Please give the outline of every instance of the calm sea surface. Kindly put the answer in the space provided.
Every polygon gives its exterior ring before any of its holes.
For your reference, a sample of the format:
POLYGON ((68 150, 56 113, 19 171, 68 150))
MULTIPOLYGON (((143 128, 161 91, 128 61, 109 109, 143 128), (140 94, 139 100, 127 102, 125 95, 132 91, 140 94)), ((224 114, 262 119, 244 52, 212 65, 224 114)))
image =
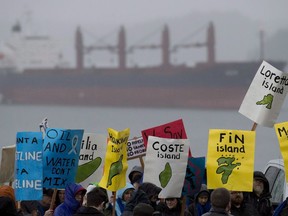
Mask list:
MULTIPOLYGON (((130 137, 141 136, 141 130, 145 129, 179 119, 183 119, 187 135, 191 144, 192 155, 196 157, 206 156, 207 151, 208 135, 209 129, 229 129, 252 130, 253 122, 242 115, 236 110, 203 110, 181 109, 123 108, 101 107, 50 106, 34 106, 12 105, 0 105, 0 147, 15 144, 16 133, 20 131, 39 131, 39 123, 47 116, 49 128, 50 127, 77 129, 83 129, 87 132, 92 132, 106 134, 109 127, 118 130, 122 130, 128 127, 130 128, 130 137)), ((266 128, 258 125, 256 132, 255 170, 263 170, 266 163, 271 159, 281 157, 277 138, 273 128, 266 128)), ((284 105, 276 122, 284 122, 288 121, 288 115, 287 106, 284 105)))

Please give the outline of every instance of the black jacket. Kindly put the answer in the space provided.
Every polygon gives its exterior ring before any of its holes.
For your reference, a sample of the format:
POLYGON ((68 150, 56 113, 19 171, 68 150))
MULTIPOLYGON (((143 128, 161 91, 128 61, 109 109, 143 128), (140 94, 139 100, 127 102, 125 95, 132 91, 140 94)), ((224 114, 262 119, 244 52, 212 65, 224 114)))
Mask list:
POLYGON ((259 216, 258 212, 255 207, 250 204, 248 204, 244 202, 243 202, 239 208, 237 208, 233 205, 231 205, 231 209, 230 210, 232 215, 235 216, 259 216))
POLYGON ((98 210, 92 207, 85 207, 84 206, 80 207, 77 211, 77 213, 72 216, 104 216, 104 214, 98 210))
POLYGON ((271 194, 269 190, 269 183, 267 179, 263 173, 259 171, 255 171, 254 174, 254 179, 259 179, 263 181, 264 183, 264 187, 263 192, 259 198, 254 192, 245 193, 244 196, 244 198, 245 202, 250 204, 256 208, 257 209, 260 216, 272 216, 273 212, 273 208, 270 200, 271 196, 271 194))

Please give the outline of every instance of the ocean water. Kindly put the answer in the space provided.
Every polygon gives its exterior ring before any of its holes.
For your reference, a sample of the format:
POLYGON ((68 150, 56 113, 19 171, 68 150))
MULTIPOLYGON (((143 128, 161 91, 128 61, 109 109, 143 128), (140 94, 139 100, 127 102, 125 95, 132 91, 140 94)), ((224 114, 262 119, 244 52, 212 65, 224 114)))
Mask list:
MULTIPOLYGON (((107 128, 112 128, 116 130, 122 130, 126 128, 130 128, 130 138, 141 136, 141 130, 167 123, 179 119, 183 119, 187 135, 190 141, 192 155, 195 157, 206 156, 207 151, 208 137, 209 129, 228 129, 251 130, 253 123, 252 121, 239 113, 238 110, 196 110, 192 109, 146 108, 133 108, 97 107, 67 106, 6 105, 0 104, 0 147, 15 144, 16 133, 22 131, 39 131, 39 124, 46 116, 48 119, 48 126, 51 127, 77 129, 83 129, 87 132, 91 132, 103 134, 107 134, 107 128)), ((262 127, 258 125, 256 129, 256 137, 255 162, 254 166, 255 170, 263 170, 267 162, 272 159, 281 157, 277 137, 273 128, 262 127)), ((286 122, 288 118, 287 106, 284 105, 279 115, 277 122, 286 122)), ((139 162, 135 161, 131 164, 139 162)))

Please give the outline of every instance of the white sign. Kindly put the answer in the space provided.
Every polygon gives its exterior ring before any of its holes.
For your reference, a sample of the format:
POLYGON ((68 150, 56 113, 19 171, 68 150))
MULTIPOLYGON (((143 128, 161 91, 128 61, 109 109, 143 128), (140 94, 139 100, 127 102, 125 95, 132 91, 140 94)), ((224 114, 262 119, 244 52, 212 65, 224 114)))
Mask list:
POLYGON ((146 149, 144 143, 144 141, 142 137, 141 137, 134 139, 130 139, 127 143, 127 148, 128 160, 131 159, 137 158, 138 157, 145 156, 146 154, 146 149))
POLYGON ((288 74, 282 72, 271 65, 264 61, 263 61, 256 74, 248 90, 240 107, 239 112, 253 121, 258 124, 264 126, 269 127, 273 127, 278 117, 281 108, 288 90, 288 74))
POLYGON ((182 190, 184 183, 187 165, 188 157, 188 153, 190 144, 188 139, 172 139, 149 136, 148 141, 147 150, 145 160, 144 177, 143 182, 149 182, 153 183, 162 189, 159 195, 159 198, 177 197, 180 198, 181 196, 182 190))

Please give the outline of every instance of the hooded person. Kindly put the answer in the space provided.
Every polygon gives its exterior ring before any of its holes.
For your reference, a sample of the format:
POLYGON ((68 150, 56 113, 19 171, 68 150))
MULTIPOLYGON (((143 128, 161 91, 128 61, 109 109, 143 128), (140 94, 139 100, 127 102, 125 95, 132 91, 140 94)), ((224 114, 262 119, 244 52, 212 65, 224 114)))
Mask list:
POLYGON ((137 191, 136 189, 133 193, 131 198, 128 202, 125 207, 122 215, 124 216, 128 216, 133 215, 133 210, 137 204, 141 203, 145 203, 151 205, 155 210, 157 205, 156 203, 158 199, 158 196, 162 189, 154 184, 149 182, 143 182, 139 187, 137 191))
POLYGON ((86 189, 84 188, 79 184, 73 183, 71 183, 67 185, 65 189, 65 198, 64 202, 57 207, 56 208, 54 212, 54 216, 71 216, 76 213, 78 209, 82 206, 83 200, 83 198, 86 192, 86 189))
POLYGON ((211 207, 210 196, 210 192, 204 187, 202 187, 200 191, 195 196, 194 202, 189 205, 188 208, 188 212, 193 216, 200 216, 209 211, 211 207))
POLYGON ((182 205, 181 198, 171 197, 167 197, 169 198, 165 198, 164 202, 160 202, 156 208, 157 212, 158 212, 163 216, 177 216, 181 215, 182 207, 182 205))
POLYGON ((135 189, 138 189, 139 185, 143 182, 143 175, 144 171, 142 167, 140 166, 134 166, 131 170, 128 176, 129 179, 131 184, 133 185, 135 189))
POLYGON ((17 210, 16 206, 14 190, 11 186, 5 185, 1 186, 0 187, 0 215, 11 216, 17 216, 17 210))
POLYGON ((135 189, 132 184, 127 182, 125 187, 117 191, 117 195, 115 207, 116 214, 117 216, 121 216, 124 210, 126 204, 130 199, 132 196, 132 194, 135 189))
POLYGON ((264 174, 260 171, 256 171, 254 172, 253 183, 253 192, 249 192, 244 194, 244 199, 246 203, 249 203, 254 206, 257 210, 260 216, 271 216, 273 213, 273 208, 270 200, 271 196, 271 194, 269 188, 269 183, 267 179, 264 174))

